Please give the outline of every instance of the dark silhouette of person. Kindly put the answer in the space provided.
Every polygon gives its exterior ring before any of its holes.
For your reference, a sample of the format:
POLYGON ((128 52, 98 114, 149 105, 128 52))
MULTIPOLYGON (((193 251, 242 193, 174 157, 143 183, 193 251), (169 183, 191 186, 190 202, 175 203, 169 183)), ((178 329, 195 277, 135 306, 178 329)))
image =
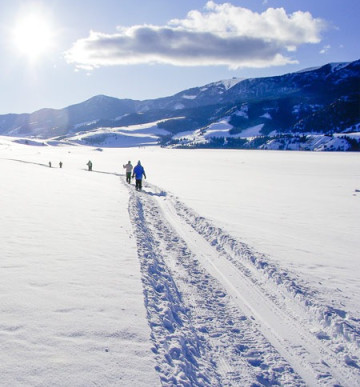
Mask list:
POLYGON ((143 175, 146 180, 146 176, 145 171, 139 160, 133 171, 133 176, 131 176, 136 178, 136 182, 135 186, 136 190, 140 191, 142 188, 142 176, 143 178, 143 175))

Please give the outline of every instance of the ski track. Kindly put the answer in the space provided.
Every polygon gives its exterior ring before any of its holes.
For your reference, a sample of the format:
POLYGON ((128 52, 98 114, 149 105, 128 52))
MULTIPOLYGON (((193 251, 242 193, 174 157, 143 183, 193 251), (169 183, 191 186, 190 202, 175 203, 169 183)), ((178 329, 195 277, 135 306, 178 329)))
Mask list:
POLYGON ((155 186, 146 183, 143 192, 137 192, 121 176, 121 181, 129 189, 129 212, 137 242, 148 322, 151 329, 152 348, 157 364, 156 368, 163 386, 297 386, 360 386, 359 358, 360 336, 359 322, 351 320, 345 311, 321 303, 317 294, 298 279, 275 265, 265 256, 254 251, 187 207, 176 198, 155 186))

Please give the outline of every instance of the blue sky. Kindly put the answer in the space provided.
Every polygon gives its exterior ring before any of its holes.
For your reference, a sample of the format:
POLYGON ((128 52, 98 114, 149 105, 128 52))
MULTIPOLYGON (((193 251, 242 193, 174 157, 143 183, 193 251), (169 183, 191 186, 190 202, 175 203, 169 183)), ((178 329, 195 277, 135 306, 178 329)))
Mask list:
POLYGON ((360 58, 359 41, 360 31, 358 17, 360 13, 360 2, 355 0, 233 0, 229 2, 189 0, 176 1, 172 0, 52 0, 36 1, 0 0, 0 55, 1 61, 0 84, 0 114, 13 113, 28 113, 44 108, 62 108, 85 100, 99 94, 116 97, 142 100, 168 96, 188 88, 234 77, 242 78, 278 75, 332 62, 352 61, 360 58))

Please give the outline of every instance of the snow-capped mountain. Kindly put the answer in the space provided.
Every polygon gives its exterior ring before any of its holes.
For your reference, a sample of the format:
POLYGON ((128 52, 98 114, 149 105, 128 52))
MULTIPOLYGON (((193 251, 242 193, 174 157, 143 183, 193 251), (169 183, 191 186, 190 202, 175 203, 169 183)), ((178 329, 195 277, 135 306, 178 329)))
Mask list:
POLYGON ((43 138, 47 138, 61 135, 65 135, 76 131, 79 126, 89 125, 102 119, 115 119, 120 116, 136 110, 135 101, 129 100, 122 100, 102 95, 100 95, 78 104, 72 105, 63 109, 42 109, 30 114, 16 114, 0 115, 0 133, 4 135, 19 136, 33 136, 43 138))
MULTIPOLYGON (((100 95, 81 103, 57 110, 53 109, 43 109, 30 114, 10 114, 0 116, 0 134, 19 137, 35 137, 43 139, 56 138, 67 139, 77 137, 77 142, 86 131, 86 143, 102 145, 109 143, 107 136, 126 131, 139 125, 155 128, 157 142, 167 145, 178 146, 189 146, 266 148, 275 138, 280 148, 288 149, 287 144, 293 142, 305 144, 303 149, 312 149, 306 136, 313 135, 332 136, 337 133, 346 136, 344 148, 357 150, 358 138, 348 134, 360 131, 360 60, 348 63, 327 64, 321 67, 273 77, 225 80, 186 90, 169 97, 140 101, 114 98, 100 95)), ((115 146, 123 146, 119 136, 115 146)))

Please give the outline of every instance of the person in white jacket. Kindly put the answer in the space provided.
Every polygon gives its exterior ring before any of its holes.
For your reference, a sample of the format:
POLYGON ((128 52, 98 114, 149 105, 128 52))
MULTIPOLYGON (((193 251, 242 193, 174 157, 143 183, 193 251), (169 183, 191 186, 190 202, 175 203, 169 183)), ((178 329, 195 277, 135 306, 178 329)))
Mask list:
POLYGON ((128 161, 128 163, 124 165, 123 164, 123 168, 125 168, 126 172, 126 179, 127 183, 131 184, 131 175, 133 168, 132 163, 131 165, 131 161, 128 161))

